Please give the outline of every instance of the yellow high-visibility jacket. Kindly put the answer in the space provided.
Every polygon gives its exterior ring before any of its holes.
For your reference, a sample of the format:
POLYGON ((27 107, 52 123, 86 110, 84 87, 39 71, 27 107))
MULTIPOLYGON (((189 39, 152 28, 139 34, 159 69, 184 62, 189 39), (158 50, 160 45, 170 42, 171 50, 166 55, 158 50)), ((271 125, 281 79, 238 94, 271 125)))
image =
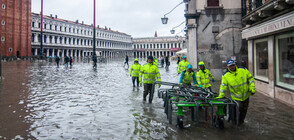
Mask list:
POLYGON ((211 79, 215 79, 214 78, 211 73, 209 69, 206 68, 204 63, 205 62, 201 61, 197 64, 199 65, 203 65, 204 66, 204 70, 201 70, 199 67, 199 70, 196 75, 196 77, 198 85, 202 85, 203 88, 207 88, 211 87, 209 76, 211 79))
POLYGON ((131 67, 130 71, 130 75, 133 77, 139 77, 141 66, 139 63, 134 63, 131 67))
POLYGON ((178 65, 178 74, 182 73, 184 70, 187 70, 187 65, 189 65, 189 62, 185 60, 182 60, 178 65))
POLYGON ((238 68, 236 65, 236 71, 230 71, 229 68, 222 77, 222 79, 218 98, 223 98, 227 89, 227 87, 229 87, 231 95, 231 97, 233 100, 244 101, 250 97, 251 95, 251 93, 255 93, 255 82, 254 78, 248 70, 244 68, 238 68))
POLYGON ((153 65, 157 66, 158 68, 158 62, 157 58, 154 57, 153 65))
POLYGON ((152 64, 152 63, 148 63, 146 64, 141 67, 139 80, 141 85, 142 81, 142 76, 143 78, 143 83, 146 84, 154 84, 152 83, 156 81, 157 78, 157 81, 161 81, 161 79, 158 67, 152 64))

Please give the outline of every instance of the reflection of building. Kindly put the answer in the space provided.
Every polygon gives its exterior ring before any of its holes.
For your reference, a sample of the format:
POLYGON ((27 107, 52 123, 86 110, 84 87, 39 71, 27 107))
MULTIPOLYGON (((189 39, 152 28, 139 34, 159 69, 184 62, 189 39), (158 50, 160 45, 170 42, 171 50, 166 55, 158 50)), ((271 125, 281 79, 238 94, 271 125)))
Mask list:
MULTIPOLYGON (((93 27, 82 23, 70 21, 58 18, 51 15, 52 16, 44 16, 43 21, 43 43, 44 53, 48 56, 60 56, 62 57, 66 55, 76 57, 88 56, 92 55, 93 49, 93 27)), ((110 28, 102 28, 96 27, 96 50, 98 56, 109 57, 113 57, 117 55, 123 56, 126 54, 131 54, 132 47, 132 43, 131 36, 126 34, 111 30, 110 28)), ((40 15, 33 13, 32 16, 32 54, 37 56, 37 53, 40 48, 41 35, 40 30, 40 15)))
POLYGON ((256 80, 256 89, 260 92, 294 106, 294 52, 294 0, 245 0, 242 10, 244 14, 242 21, 246 26, 242 32, 242 38, 248 40, 248 48, 249 70, 253 73, 256 80))
POLYGON ((216 79, 221 79, 221 76, 225 67, 224 68, 221 62, 231 58, 236 59, 240 62, 243 60, 247 60, 247 53, 245 48, 242 48, 241 30, 242 26, 241 21, 241 0, 184 0, 186 4, 185 16, 187 20, 187 39, 188 57, 188 61, 196 68, 199 61, 204 61, 205 63, 211 70, 216 79))
POLYGON ((22 58, 31 56, 31 32, 30 28, 31 18, 31 0, 1 0, 0 2, 1 6, 0 11, 0 18, 1 22, 0 29, 0 52, 3 57, 22 57, 22 58))
POLYGON ((145 58, 150 55, 154 56, 158 58, 161 56, 174 56, 176 52, 182 49, 184 45, 184 37, 148 37, 144 38, 133 38, 134 57, 141 58, 145 58))

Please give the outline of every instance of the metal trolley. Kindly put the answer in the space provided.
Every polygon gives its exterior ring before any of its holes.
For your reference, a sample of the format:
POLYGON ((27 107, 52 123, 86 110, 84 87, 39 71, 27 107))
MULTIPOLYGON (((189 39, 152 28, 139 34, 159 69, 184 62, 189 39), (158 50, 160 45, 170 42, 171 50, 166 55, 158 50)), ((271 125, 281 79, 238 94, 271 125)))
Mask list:
POLYGON ((170 124, 172 124, 173 116, 172 118, 173 113, 173 109, 177 110, 176 117, 177 126, 184 129, 184 114, 185 116, 184 109, 190 109, 191 115, 191 120, 196 122, 196 125, 199 125, 200 115, 202 108, 204 108, 205 114, 205 120, 207 121, 211 118, 211 125, 220 128, 224 128, 224 116, 228 116, 228 121, 232 120, 238 124, 239 120, 239 112, 237 111, 239 107, 238 103, 228 98, 216 99, 215 100, 216 94, 206 89, 201 88, 193 86, 186 87, 175 83, 166 82, 162 82, 156 81, 153 85, 152 91, 153 91, 151 96, 153 97, 154 90, 155 84, 159 84, 167 86, 170 86, 170 88, 159 88, 157 91, 158 97, 163 99, 163 103, 164 111, 170 124))

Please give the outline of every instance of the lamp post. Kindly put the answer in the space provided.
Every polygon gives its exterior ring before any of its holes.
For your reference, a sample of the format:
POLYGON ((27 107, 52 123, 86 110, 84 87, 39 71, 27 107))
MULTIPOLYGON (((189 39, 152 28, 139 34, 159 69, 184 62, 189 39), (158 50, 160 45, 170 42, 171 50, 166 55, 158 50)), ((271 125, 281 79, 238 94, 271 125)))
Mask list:
POLYGON ((39 54, 41 59, 43 59, 43 0, 41 0, 41 24, 40 22, 41 26, 40 25, 41 29, 41 35, 40 50, 40 54, 39 54))
POLYGON ((92 57, 94 64, 95 69, 96 67, 97 60, 96 51, 96 40, 95 33, 96 35, 95 30, 96 27, 94 26, 96 26, 95 21, 95 17, 96 13, 95 15, 96 8, 95 4, 96 6, 96 0, 94 0, 93 15, 93 59, 92 57))
POLYGON ((183 0, 182 2, 175 6, 172 10, 165 14, 163 18, 161 18, 162 22, 162 24, 167 24, 168 20, 168 18, 166 16, 169 14, 176 8, 183 3, 185 2, 183 0))
POLYGON ((183 22, 176 26, 171 29, 173 30, 170 30, 171 34, 174 34, 175 32, 174 28, 175 29, 178 28, 180 26, 184 23, 186 22, 184 20, 183 22))

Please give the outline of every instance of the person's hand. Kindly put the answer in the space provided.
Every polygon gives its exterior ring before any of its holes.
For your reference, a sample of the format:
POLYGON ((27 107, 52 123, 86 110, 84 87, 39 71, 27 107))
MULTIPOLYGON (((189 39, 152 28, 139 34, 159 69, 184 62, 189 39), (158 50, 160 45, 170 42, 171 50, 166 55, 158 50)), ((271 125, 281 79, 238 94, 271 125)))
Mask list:
POLYGON ((178 71, 178 76, 180 74, 178 71))
POLYGON ((215 82, 214 78, 213 80, 212 78, 212 82, 215 82))
POLYGON ((251 89, 250 91, 251 95, 254 95, 255 93, 255 89, 251 89))
POLYGON ((131 73, 130 76, 131 77, 132 77, 131 73))
POLYGON ((158 88, 162 87, 161 86, 161 85, 160 83, 158 88))

